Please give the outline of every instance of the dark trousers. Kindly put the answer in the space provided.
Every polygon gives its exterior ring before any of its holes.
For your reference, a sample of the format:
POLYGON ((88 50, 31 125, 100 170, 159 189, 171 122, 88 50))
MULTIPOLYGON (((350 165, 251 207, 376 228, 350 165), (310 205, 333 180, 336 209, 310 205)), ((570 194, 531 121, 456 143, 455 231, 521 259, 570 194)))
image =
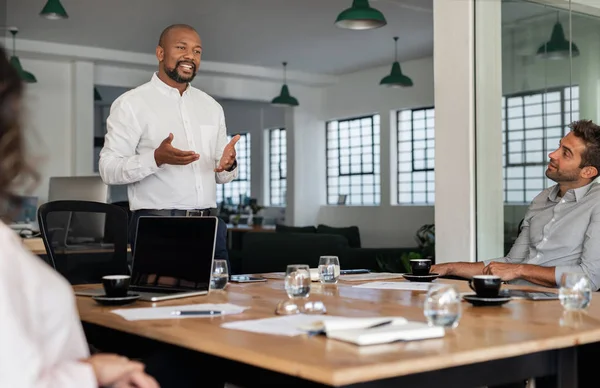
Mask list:
MULTIPOLYGON (((227 225, 222 219, 218 218, 217 233, 214 259, 222 259, 227 261, 229 271, 231 274, 231 267, 229 261, 229 256, 227 246, 227 225)), ((149 210, 137 210, 132 212, 129 228, 129 240, 132 253, 135 251, 135 241, 137 229, 137 224, 140 217, 145 216, 160 216, 164 214, 156 214, 149 210)))

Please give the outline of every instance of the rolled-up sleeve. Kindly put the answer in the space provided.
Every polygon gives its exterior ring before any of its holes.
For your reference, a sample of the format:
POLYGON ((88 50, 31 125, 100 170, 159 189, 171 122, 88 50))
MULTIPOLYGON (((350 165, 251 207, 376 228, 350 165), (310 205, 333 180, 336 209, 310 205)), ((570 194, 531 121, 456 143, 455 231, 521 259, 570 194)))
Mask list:
MULTIPOLYGON (((224 113, 221 107, 220 117, 216 145, 215 156, 215 168, 219 165, 224 149, 228 143, 226 126, 225 122, 224 113)), ((238 177, 238 167, 237 167, 231 171, 224 171, 215 173, 216 183, 221 184, 229 183, 230 182, 238 177)))
POLYGON ((561 276, 565 273, 572 272, 585 274, 591 282, 594 290, 600 289, 600 208, 592 213, 590 221, 584 237, 582 253, 579 264, 565 265, 560 265, 555 267, 555 276, 556 284, 560 285, 561 276))
POLYGON ((111 106, 110 114, 107 120, 107 131, 104 146, 100 153, 99 170, 101 177, 106 184, 127 184, 137 182, 161 169, 156 164, 154 156, 154 149, 143 154, 136 154, 136 149, 142 134, 141 128, 131 107, 121 95, 111 106))

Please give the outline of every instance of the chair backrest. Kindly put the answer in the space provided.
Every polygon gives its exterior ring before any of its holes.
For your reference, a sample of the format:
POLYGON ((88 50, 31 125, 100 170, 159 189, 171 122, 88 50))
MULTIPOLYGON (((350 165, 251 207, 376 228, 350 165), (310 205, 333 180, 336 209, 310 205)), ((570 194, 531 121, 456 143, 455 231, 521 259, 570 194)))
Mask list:
POLYGON ((42 238, 47 252, 48 262, 72 284, 100 283, 102 276, 113 274, 130 274, 127 263, 128 216, 126 211, 118 206, 100 202, 72 200, 46 202, 38 210, 38 221, 42 238))

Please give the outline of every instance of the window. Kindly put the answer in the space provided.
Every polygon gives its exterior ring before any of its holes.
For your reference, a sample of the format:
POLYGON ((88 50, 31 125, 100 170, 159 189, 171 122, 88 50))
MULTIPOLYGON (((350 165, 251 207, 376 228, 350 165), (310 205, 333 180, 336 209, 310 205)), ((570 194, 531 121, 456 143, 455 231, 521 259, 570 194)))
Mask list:
POLYGON ((285 206, 286 202, 286 184, 287 168, 286 145, 286 130, 282 128, 277 129, 270 129, 269 133, 269 200, 271 206, 285 206))
POLYGON ((540 191, 556 183, 545 177, 545 171, 549 159, 547 154, 557 148, 559 141, 568 131, 567 127, 569 123, 579 119, 579 86, 557 88, 539 92, 531 92, 509 95, 503 97, 502 108, 503 128, 504 202, 509 203, 529 203, 540 191), (571 89, 573 94, 571 99, 571 89))
POLYGON ((327 204, 338 204, 339 196, 346 196, 345 203, 351 205, 378 205, 380 201, 380 116, 376 114, 367 116, 327 122, 326 127, 327 186, 327 204))
MULTIPOLYGON (((238 177, 234 180, 223 185, 217 185, 217 203, 221 203, 224 199, 231 198, 231 204, 240 204, 240 197, 246 196, 250 197, 250 173, 251 169, 250 148, 250 133, 240 133, 241 136, 235 147, 236 149, 236 157, 238 165, 238 177)), ((228 141, 230 141, 233 136, 228 135, 228 141)))
POLYGON ((433 204, 435 200, 434 165, 435 154, 434 139, 434 107, 397 111, 397 148, 398 162, 397 167, 398 177, 397 181, 398 189, 397 204, 433 204))

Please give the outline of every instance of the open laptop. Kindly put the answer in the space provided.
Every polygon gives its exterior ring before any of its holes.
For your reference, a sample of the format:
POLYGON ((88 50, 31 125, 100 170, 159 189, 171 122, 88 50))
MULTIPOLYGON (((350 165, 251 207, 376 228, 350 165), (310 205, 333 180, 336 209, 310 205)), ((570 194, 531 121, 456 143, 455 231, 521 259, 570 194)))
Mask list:
MULTIPOLYGON (((171 217, 147 216, 139 218, 133 258, 131 281, 129 291, 141 294, 140 300, 159 301, 207 294, 209 289, 216 242, 217 228, 217 217, 171 217)), ((104 295, 104 289, 77 291, 76 295, 92 296, 97 295, 104 295)))

